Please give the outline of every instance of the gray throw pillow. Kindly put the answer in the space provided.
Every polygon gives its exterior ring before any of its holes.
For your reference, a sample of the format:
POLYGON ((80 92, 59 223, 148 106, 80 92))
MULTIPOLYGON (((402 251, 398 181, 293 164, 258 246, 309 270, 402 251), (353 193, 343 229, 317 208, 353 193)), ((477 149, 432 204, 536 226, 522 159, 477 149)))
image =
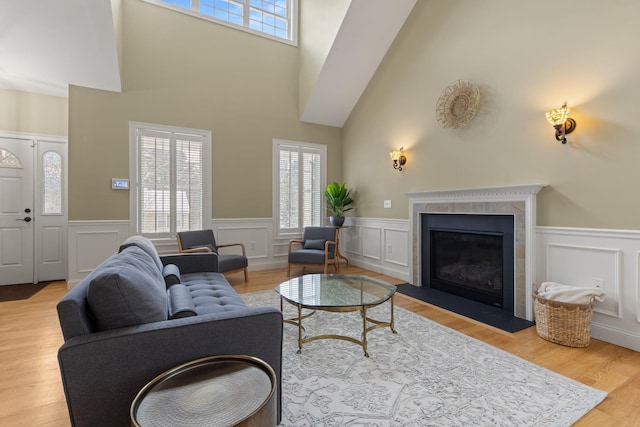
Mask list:
POLYGON ((326 240, 320 239, 309 239, 304 242, 303 248, 304 246, 304 249, 310 249, 323 250, 324 252, 326 240))
POLYGON ((90 283, 87 292, 87 300, 97 326, 99 330, 107 330, 165 320, 168 318, 168 305, 165 282, 153 259, 144 251, 138 247, 133 246, 128 248, 116 256, 111 258, 100 266, 100 270, 90 283))

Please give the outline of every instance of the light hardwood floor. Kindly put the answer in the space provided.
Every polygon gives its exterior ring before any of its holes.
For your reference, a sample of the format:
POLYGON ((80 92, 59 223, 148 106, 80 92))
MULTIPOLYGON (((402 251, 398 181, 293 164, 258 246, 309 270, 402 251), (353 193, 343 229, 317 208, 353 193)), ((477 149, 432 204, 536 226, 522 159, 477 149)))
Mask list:
MULTIPOLYGON (((66 291, 66 282, 55 282, 27 300, 0 303, 0 426, 70 426, 57 363, 57 350, 62 342, 55 306, 66 291)), ((396 306, 404 308, 561 374, 609 393, 605 401, 577 422, 575 426, 611 426, 622 427, 640 426, 640 353, 592 339, 590 347, 583 349, 570 348, 550 343, 538 337, 533 327, 511 334, 477 323, 397 293, 395 300, 396 306)), ((271 289, 277 284, 287 279, 285 269, 250 272, 250 282, 244 284, 241 273, 227 277, 239 293, 271 289)), ((340 273, 365 274, 398 284, 400 280, 355 267, 341 268, 340 273)))

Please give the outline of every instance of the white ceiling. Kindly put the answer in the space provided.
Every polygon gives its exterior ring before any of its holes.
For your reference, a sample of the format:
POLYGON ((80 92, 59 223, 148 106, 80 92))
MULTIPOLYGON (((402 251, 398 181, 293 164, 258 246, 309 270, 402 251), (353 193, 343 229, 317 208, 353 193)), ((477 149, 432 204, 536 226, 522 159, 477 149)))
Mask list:
POLYGON ((110 0, 0 0, 0 88, 67 97, 69 84, 120 92, 121 86, 111 5, 110 0))
MULTIPOLYGON (((0 0, 0 88, 67 97, 69 84, 118 92, 122 91, 111 4, 111 0, 0 0)), ((309 98, 301 119, 306 122, 342 127, 346 121, 416 2, 416 0, 394 0, 393 8, 388 6, 388 0, 352 0, 346 15, 309 98)))
POLYGON ((301 117, 302 121, 338 127, 343 127, 352 111, 414 6, 417 0, 394 0, 391 7, 388 0, 352 0, 345 17, 318 77, 301 117))

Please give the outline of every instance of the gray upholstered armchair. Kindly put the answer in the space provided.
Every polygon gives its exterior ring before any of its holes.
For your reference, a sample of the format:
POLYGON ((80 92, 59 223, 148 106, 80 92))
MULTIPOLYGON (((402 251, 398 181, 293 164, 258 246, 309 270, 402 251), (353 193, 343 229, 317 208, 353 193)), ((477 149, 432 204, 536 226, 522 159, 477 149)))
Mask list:
POLYGON ((290 240, 288 253, 288 276, 290 276, 291 264, 300 264, 307 265, 311 264, 324 266, 324 274, 327 274, 328 266, 332 264, 337 272, 338 264, 336 256, 337 229, 333 227, 305 227, 302 240, 290 240))
POLYGON ((213 231, 209 230, 184 231, 176 234, 179 252, 185 253, 200 252, 213 252, 218 254, 219 273, 230 273, 239 271, 243 271, 245 281, 248 281, 248 262, 244 245, 240 243, 223 244, 219 245, 216 242, 213 231), (241 254, 220 254, 218 249, 236 246, 241 247, 241 254))

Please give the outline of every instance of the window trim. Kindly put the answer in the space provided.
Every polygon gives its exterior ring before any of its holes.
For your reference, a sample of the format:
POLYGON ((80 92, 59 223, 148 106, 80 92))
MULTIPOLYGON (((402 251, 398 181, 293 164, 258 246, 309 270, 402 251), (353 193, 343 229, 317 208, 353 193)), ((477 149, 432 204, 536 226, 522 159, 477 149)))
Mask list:
MULTIPOLYGON (((137 135, 139 130, 155 131, 197 135, 203 138, 203 229, 207 229, 211 228, 212 215, 212 163, 211 148, 212 132, 207 130, 196 129, 129 121, 129 176, 130 180, 129 199, 130 213, 129 211, 130 225, 130 231, 131 235, 140 234, 138 229, 139 217, 139 209, 138 190, 139 186, 138 161, 138 152, 137 135)), ((152 237, 156 239, 176 240, 174 235, 152 237)))
POLYGON ((172 10, 211 22, 219 24, 269 39, 296 47, 298 46, 298 0, 287 0, 289 4, 291 32, 290 35, 291 39, 280 38, 260 31, 255 30, 247 26, 239 25, 211 16, 202 14, 195 10, 187 9, 164 2, 161 0, 141 0, 141 1, 172 10))
MULTIPOLYGON (((321 177, 321 181, 320 185, 323 190, 327 185, 327 146, 323 144, 301 142, 297 141, 280 139, 273 139, 272 154, 272 193, 273 197, 272 202, 273 227, 276 238, 290 238, 302 235, 302 231, 288 232, 282 232, 280 228, 280 165, 279 161, 280 157, 280 146, 298 146, 320 151, 321 161, 323 166, 320 172, 321 177)), ((321 209, 325 206, 324 202, 324 196, 322 196, 321 209)), ((322 217, 326 220, 326 212, 322 217)))

